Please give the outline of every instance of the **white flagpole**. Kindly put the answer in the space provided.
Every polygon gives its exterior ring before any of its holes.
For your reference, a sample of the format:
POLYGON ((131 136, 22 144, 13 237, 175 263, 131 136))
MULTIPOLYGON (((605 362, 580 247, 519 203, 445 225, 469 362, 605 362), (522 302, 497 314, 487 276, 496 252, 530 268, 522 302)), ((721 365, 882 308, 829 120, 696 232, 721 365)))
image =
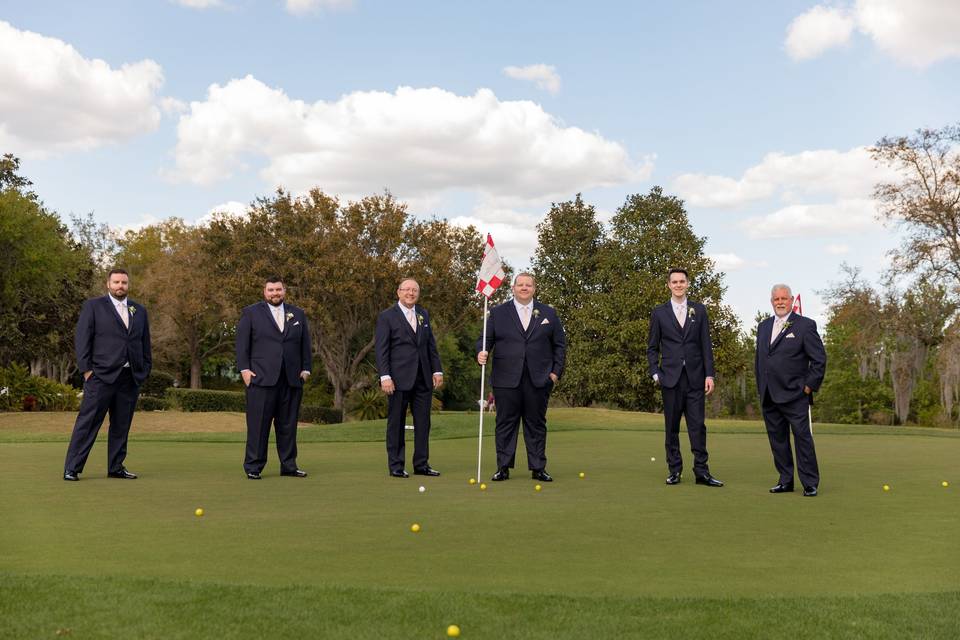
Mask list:
MULTIPOLYGON (((479 407, 479 426, 478 445, 477 482, 481 482, 481 468, 482 448, 483 426, 483 420, 486 407, 484 395, 485 369, 485 364, 481 366, 481 379, 479 407)), ((487 317, 487 313, 489 298, 484 295, 483 328, 482 335, 481 350, 486 351, 487 317)))

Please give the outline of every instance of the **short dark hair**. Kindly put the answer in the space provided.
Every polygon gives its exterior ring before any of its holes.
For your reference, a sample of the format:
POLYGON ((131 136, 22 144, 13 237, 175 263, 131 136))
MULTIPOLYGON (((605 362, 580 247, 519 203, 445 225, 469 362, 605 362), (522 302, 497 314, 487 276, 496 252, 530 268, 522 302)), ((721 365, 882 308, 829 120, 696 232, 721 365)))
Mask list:
POLYGON ((128 272, 124 269, 120 268, 114 268, 109 271, 108 276, 108 280, 115 274, 120 274, 129 276, 128 272))
POLYGON ((277 275, 273 275, 265 278, 264 284, 277 283, 284 284, 282 278, 277 275))
POLYGON ((668 273, 667 280, 669 281, 673 274, 678 273, 683 274, 688 281, 690 280, 689 275, 686 269, 680 268, 671 268, 668 273))

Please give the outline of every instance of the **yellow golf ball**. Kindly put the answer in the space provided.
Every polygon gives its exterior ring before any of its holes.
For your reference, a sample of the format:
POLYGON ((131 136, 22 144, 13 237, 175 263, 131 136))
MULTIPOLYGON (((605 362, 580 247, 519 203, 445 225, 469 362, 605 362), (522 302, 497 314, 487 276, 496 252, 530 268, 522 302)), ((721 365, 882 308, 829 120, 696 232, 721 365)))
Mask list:
POLYGON ((410 528, 411 532, 416 533, 418 533, 421 529, 420 525, 417 523, 413 523, 410 528))
POLYGON ((542 487, 540 484, 536 484, 534 488, 537 492, 541 491, 542 487))
POLYGON ((886 484, 884 484, 883 487, 883 491, 888 491, 890 490, 890 486, 886 484))
POLYGON ((204 515, 204 509, 202 508, 197 508, 195 511, 195 515, 198 517, 200 517, 204 515))
POLYGON ((579 478, 583 479, 584 477, 585 479, 585 473, 583 472, 579 472, 579 478))
POLYGON ((486 490, 487 486, 485 483, 481 483, 479 486, 480 490, 486 490))
POLYGON ((469 482, 470 485, 474 485, 477 482, 475 478, 470 478, 468 482, 469 482))
POLYGON ((447 629, 447 633, 448 637, 460 637, 460 628, 456 625, 449 625, 447 629))
POLYGON ((948 481, 942 481, 941 484, 941 486, 945 488, 949 486, 949 485, 948 481))

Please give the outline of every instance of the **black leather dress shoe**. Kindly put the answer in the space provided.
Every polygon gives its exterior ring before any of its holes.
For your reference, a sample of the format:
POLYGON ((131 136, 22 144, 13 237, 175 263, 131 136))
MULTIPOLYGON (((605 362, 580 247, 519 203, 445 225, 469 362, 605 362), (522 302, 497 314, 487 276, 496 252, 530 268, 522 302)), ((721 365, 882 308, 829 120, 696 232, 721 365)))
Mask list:
POLYGON ((247 476, 248 479, 255 480, 260 480, 262 475, 258 472, 247 472, 246 476, 247 476))
POLYGON ((709 486, 714 487, 723 487, 725 483, 709 475, 696 477, 695 483, 697 484, 709 486))
POLYGON ((76 471, 66 470, 63 475, 63 479, 66 481, 79 481, 79 475, 76 471))
POLYGON ((818 494, 818 487, 804 487, 803 496, 808 497, 816 497, 818 494))
POLYGON ((532 471, 532 479, 541 481, 546 482, 552 482, 553 478, 544 470, 537 471, 532 471))
POLYGON ((398 478, 408 478, 409 474, 404 470, 400 469, 401 470, 394 470, 390 472, 390 476, 398 478))
POLYGON ((440 476, 440 472, 436 470, 429 466, 425 466, 414 470, 414 474, 417 475, 431 476, 432 477, 440 476))
POLYGON ((665 482, 668 485, 675 485, 680 483, 681 479, 681 473, 671 473, 667 478, 665 482))
POLYGON ((125 468, 122 467, 119 471, 112 472, 108 472, 108 477, 114 478, 127 479, 137 479, 138 476, 134 473, 130 472, 125 468))
POLYGON ((779 483, 773 487, 769 489, 769 492, 774 494, 779 493, 794 492, 794 484, 792 483, 782 484, 784 483, 779 483))
POLYGON ((297 477, 302 478, 307 477, 308 473, 300 469, 295 469, 294 471, 286 472, 281 472, 281 476, 297 477))
POLYGON ((509 479, 509 468, 505 467, 499 469, 491 478, 492 481, 503 481, 509 479))

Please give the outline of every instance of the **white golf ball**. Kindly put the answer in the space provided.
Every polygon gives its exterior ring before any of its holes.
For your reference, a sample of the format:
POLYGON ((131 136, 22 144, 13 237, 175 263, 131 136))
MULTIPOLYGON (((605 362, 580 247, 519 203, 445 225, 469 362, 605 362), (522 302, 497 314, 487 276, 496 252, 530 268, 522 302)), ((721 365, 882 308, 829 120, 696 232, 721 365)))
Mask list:
POLYGON ((654 457, 652 457, 650 458, 651 462, 655 462, 656 460, 656 458, 654 457))
POLYGON ((419 492, 422 493, 426 491, 425 486, 420 486, 419 488, 419 492))

